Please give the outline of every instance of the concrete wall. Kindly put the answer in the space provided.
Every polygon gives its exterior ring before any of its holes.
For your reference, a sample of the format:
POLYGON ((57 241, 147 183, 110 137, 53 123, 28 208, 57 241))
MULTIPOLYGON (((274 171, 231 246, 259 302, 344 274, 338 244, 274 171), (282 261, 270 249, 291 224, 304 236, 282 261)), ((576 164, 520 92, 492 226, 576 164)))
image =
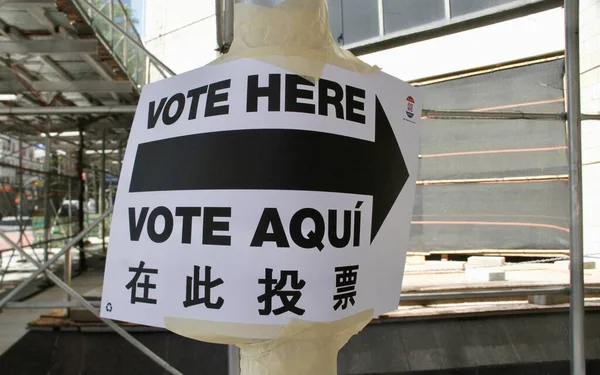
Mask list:
MULTIPOLYGON (((562 375, 568 373, 569 344, 568 327, 568 311, 563 312, 490 316, 411 320, 372 324, 351 339, 338 355, 338 375, 483 375, 515 374, 541 375, 562 375)), ((30 331, 22 339, 0 356, 0 374, 36 375, 40 374, 57 375, 95 374, 164 375, 164 371, 121 337, 107 330, 96 330, 92 327, 66 327, 65 329, 30 331)), ((227 347, 195 341, 164 331, 142 333, 133 331, 132 335, 184 374, 227 375, 227 347)), ((586 358, 588 363, 587 374, 600 374, 600 314, 590 309, 586 315, 586 358)))
MULTIPOLYGON (((584 250, 586 254, 600 254, 600 121, 585 121, 582 126, 584 209, 584 250)), ((580 0, 580 48, 581 58, 580 63, 581 75, 582 113, 600 114, 600 0, 580 0)))
MULTIPOLYGON (((217 57, 215 1, 203 0, 147 0, 145 7, 145 25, 144 38, 147 48, 173 70, 177 73, 182 73, 203 66, 217 57)), ((150 71, 152 81, 162 78, 157 71, 150 71)))

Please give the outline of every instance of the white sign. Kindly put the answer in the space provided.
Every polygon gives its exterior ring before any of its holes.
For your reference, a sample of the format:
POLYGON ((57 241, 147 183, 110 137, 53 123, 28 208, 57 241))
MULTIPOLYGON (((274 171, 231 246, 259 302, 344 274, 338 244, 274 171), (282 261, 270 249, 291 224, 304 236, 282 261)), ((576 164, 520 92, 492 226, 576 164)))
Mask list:
POLYGON ((165 317, 252 324, 286 324, 291 317, 314 322, 331 322, 373 307, 377 315, 396 309, 399 300, 416 184, 421 100, 417 89, 385 73, 359 74, 326 65, 322 78, 314 82, 263 62, 247 59, 202 68, 143 87, 124 160, 111 227, 101 310, 105 318, 163 327, 165 317))

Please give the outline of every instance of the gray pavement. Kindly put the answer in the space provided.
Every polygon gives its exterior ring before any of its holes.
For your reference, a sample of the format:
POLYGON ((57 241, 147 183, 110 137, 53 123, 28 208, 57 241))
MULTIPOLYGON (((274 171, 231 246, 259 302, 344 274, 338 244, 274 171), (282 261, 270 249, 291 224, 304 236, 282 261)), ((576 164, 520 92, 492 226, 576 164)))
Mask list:
MULTIPOLYGON (((479 290, 487 288, 520 288, 529 286, 566 285, 569 281, 569 273, 568 266, 563 263, 508 263, 499 267, 477 266, 482 269, 488 268, 501 269, 506 273, 505 280, 488 282, 471 278, 464 270, 467 263, 456 261, 426 261, 421 257, 411 256, 408 260, 406 267, 403 285, 403 292, 426 292, 460 290, 479 290)), ((4 310, 0 315, 0 355, 5 351, 25 334, 27 324, 48 311, 40 310, 4 310)), ((103 277, 102 262, 91 262, 89 271, 78 277, 74 278, 72 284, 75 290, 82 294, 98 289, 102 286, 103 277)), ((64 294, 58 287, 52 287, 33 297, 28 301, 58 301, 64 298, 64 294)), ((600 285, 600 263, 597 267, 585 269, 585 280, 588 285, 600 285)), ((485 310, 486 302, 473 304, 473 312, 479 312, 485 310)), ((434 308, 444 309, 444 306, 435 307, 427 306, 427 314, 431 314, 434 308)), ((487 302, 488 309, 494 308, 494 303, 487 302)))

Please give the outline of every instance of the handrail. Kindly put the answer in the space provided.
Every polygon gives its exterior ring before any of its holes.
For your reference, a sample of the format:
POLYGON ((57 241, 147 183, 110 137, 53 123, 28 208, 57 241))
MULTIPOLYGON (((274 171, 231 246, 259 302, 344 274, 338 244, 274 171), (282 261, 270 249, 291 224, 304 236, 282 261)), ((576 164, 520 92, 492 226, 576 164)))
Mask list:
POLYGON ((138 32, 136 27, 135 26, 135 22, 131 19, 130 14, 126 9, 122 1, 120 0, 118 0, 119 5, 125 16, 128 22, 132 27, 133 32, 136 34, 137 38, 141 43, 142 41, 142 39, 138 32))
POLYGON ((101 42, 113 56, 116 61, 138 91, 150 81, 148 72, 152 66, 165 78, 176 74, 144 47, 140 36, 131 18, 127 9, 120 0, 71 0, 81 15, 94 31, 101 42))

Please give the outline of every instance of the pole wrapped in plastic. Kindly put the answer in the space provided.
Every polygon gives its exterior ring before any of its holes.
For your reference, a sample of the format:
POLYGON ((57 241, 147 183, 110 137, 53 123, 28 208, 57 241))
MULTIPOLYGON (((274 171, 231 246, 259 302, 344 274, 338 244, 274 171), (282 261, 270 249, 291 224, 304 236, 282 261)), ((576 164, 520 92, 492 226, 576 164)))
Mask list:
MULTIPOLYGON (((334 40, 329 30, 327 5, 325 0, 235 0, 234 39, 228 53, 208 65, 216 65, 246 58, 256 59, 279 67, 314 81, 320 78, 325 65, 333 65, 354 72, 367 74, 379 72, 379 68, 368 65, 340 47, 334 40)), ((259 326, 198 321, 186 319, 165 318, 165 326, 171 331, 197 340, 238 346, 241 351, 241 375, 337 375, 337 354, 351 337, 363 329, 372 320, 373 312, 369 310, 332 323, 317 323, 295 320, 286 326, 259 326), (255 336, 254 340, 246 339, 255 336)))
POLYGON ((206 322, 188 319, 172 318, 165 318, 165 325, 170 331, 195 340, 237 346, 241 349, 240 358, 241 375, 337 375, 337 358, 339 350, 345 345, 352 336, 359 332, 372 320, 373 310, 368 310, 331 323, 317 323, 298 320, 293 320, 286 326, 263 326, 213 322, 206 322), (236 337, 236 335, 253 335, 258 338, 253 340, 245 338, 236 337))

